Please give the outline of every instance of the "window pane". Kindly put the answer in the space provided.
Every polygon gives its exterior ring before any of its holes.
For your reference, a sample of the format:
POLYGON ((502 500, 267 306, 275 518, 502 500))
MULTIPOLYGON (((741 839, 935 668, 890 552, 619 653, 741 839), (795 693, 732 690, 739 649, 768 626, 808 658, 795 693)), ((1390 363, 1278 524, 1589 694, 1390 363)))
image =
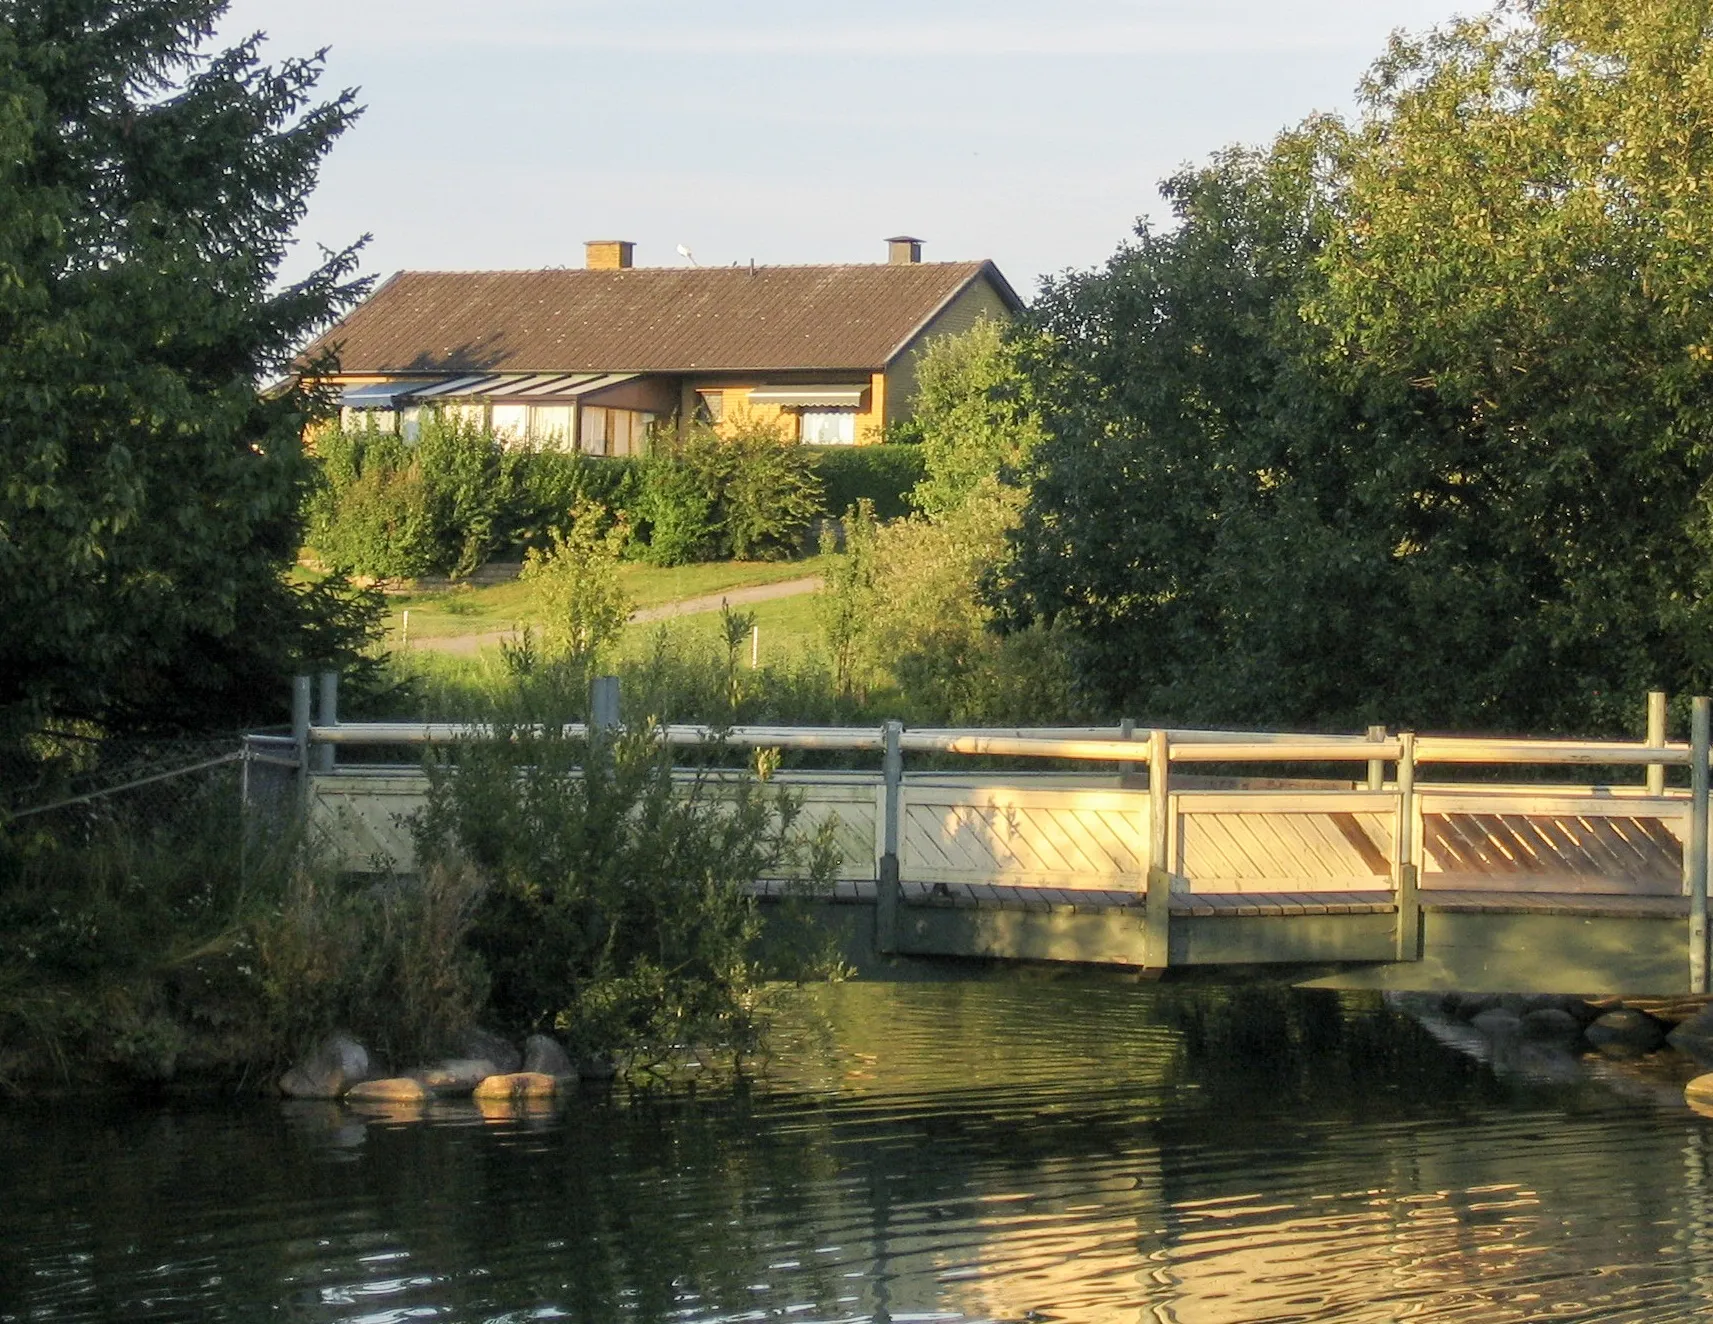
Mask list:
POLYGON ((853 444, 855 440, 855 412, 851 410, 814 410, 806 409, 801 412, 801 427, 800 436, 803 443, 820 445, 833 444, 853 444))
POLYGON ((545 446, 560 448, 566 445, 571 435, 571 422, 572 406, 530 406, 530 438, 545 446))
POLYGON ((607 426, 607 417, 608 411, 602 408, 585 406, 581 408, 580 441, 581 449, 588 453, 598 455, 606 454, 607 426))
POLYGON ((498 437, 521 440, 527 436, 529 406, 513 404, 493 404, 492 409, 492 427, 494 434, 498 437))
POLYGON ((408 407, 400 413, 400 434, 406 443, 414 443, 420 438, 421 407, 408 407))

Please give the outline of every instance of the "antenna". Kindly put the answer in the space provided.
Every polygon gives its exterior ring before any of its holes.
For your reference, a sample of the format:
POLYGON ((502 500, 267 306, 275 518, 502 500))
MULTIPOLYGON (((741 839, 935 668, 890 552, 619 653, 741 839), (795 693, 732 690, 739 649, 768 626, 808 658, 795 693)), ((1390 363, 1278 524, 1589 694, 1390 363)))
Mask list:
POLYGON ((693 266, 699 266, 695 259, 691 250, 689 247, 681 243, 677 245, 676 252, 693 266))

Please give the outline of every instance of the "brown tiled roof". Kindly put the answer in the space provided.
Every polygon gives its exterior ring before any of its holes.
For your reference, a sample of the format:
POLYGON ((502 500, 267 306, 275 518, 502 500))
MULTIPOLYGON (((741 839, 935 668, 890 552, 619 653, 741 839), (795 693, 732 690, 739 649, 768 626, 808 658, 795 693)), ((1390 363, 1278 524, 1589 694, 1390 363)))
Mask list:
POLYGON ((984 274, 1014 307, 1018 299, 991 262, 879 265, 398 273, 305 353, 337 344, 344 373, 401 373, 443 371, 620 371, 873 370, 884 366, 951 297, 984 274))

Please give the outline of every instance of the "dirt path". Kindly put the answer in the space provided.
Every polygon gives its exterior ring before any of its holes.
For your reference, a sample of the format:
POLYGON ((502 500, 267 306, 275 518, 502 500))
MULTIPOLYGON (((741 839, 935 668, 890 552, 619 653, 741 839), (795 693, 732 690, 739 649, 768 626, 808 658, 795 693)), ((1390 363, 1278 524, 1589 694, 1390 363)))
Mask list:
MULTIPOLYGON (((634 624, 718 611, 723 603, 738 608, 751 604, 801 595, 819 590, 823 582, 820 576, 731 589, 637 610, 629 618, 634 624)), ((476 634, 435 637, 410 641, 408 648, 454 654, 473 654, 479 650, 513 638, 516 631, 507 629, 476 634)))

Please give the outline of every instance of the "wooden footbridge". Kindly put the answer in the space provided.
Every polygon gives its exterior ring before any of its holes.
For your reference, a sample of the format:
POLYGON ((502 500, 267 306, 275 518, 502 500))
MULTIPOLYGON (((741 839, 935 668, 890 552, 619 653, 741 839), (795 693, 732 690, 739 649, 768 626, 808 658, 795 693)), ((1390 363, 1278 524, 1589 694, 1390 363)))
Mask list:
MULTIPOLYGON (((1117 728, 984 730, 769 727, 663 727, 667 744, 834 751, 869 768, 781 771, 774 776, 801 796, 808 826, 833 821, 844 861, 836 886, 813 900, 860 970, 880 974, 925 957, 1118 966, 1151 975, 1200 968, 1270 967, 1298 981, 1333 987, 1664 994, 1708 991, 1708 701, 1696 699, 1691 742, 1666 741, 1663 699, 1654 696, 1648 739, 1638 743, 1445 737, 1373 730, 1362 736, 1117 728)), ((478 736, 476 728, 447 724, 338 724, 330 691, 311 725, 305 687, 291 750, 270 746, 306 772, 301 787, 312 826, 349 870, 412 869, 409 818, 427 795, 420 765, 341 762, 338 751, 439 745, 478 736)), ((791 880, 757 880, 763 903, 795 889, 791 880)))

